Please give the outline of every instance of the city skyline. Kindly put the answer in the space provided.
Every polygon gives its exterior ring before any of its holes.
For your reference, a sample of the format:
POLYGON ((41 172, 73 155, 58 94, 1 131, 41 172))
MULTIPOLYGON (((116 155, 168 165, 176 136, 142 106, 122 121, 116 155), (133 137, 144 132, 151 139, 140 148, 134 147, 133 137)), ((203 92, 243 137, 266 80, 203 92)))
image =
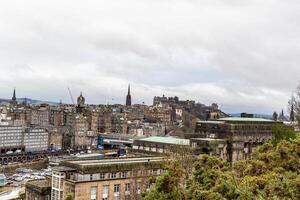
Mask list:
POLYGON ((288 101, 299 80, 299 59, 296 53, 299 48, 299 29, 296 25, 299 18, 299 4, 295 1, 289 2, 275 1, 271 2, 251 1, 247 2, 225 1, 221 3, 216 1, 189 2, 185 1, 155 1, 151 2, 130 0, 126 2, 110 3, 102 1, 90 1, 84 5, 75 0, 71 3, 56 1, 40 2, 30 1, 22 2, 12 1, 0 3, 0 24, 3 30, 0 39, 1 46, 0 51, 0 98, 11 98, 12 88, 17 87, 17 97, 21 98, 26 96, 35 99, 55 101, 71 102, 67 88, 71 88, 74 96, 78 96, 81 90, 90 104, 103 104, 114 99, 112 103, 125 103, 127 83, 132 84, 132 102, 151 104, 154 96, 177 96, 183 99, 191 99, 205 104, 218 103, 223 111, 231 112, 271 113, 282 109, 286 110, 288 101))

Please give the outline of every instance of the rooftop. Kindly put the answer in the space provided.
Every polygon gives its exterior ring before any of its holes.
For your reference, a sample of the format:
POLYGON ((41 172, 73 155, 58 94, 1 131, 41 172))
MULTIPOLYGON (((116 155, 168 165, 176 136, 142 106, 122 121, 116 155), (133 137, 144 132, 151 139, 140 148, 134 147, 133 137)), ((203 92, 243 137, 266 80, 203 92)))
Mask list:
POLYGON ((217 120, 222 121, 237 122, 268 122, 270 123, 275 122, 275 121, 267 119, 261 118, 252 118, 236 117, 227 117, 225 118, 221 118, 217 120))
POLYGON ((190 141, 188 139, 184 139, 172 137, 153 136, 149 137, 136 140, 138 141, 153 142, 158 143, 171 144, 182 145, 189 145, 190 141))
MULTIPOLYGON (((66 167, 72 169, 74 169, 80 173, 96 173, 106 171, 115 171, 126 170, 130 170, 135 167, 139 168, 142 166, 151 166, 160 165, 166 160, 162 157, 136 157, 132 158, 117 158, 113 159, 91 160, 82 160, 64 161, 61 163, 62 167, 66 167)), ((56 171, 56 169, 53 170, 56 171)))
POLYGON ((51 184, 49 180, 45 179, 46 180, 37 180, 29 181, 26 183, 26 187, 31 189, 32 190, 36 191, 42 194, 42 195, 46 195, 51 193, 51 184))
POLYGON ((226 122, 222 121, 206 121, 198 120, 197 122, 204 124, 223 124, 226 122))
POLYGON ((73 168, 72 168, 65 166, 59 166, 52 169, 55 171, 60 172, 73 171, 77 171, 73 168))
POLYGON ((28 181, 26 184, 26 185, 31 186, 42 188, 45 187, 50 187, 49 181, 47 180, 35 180, 31 181, 28 181))
POLYGON ((210 141, 223 142, 227 141, 225 139, 211 138, 191 138, 191 140, 202 141, 208 141, 209 142, 210 141))

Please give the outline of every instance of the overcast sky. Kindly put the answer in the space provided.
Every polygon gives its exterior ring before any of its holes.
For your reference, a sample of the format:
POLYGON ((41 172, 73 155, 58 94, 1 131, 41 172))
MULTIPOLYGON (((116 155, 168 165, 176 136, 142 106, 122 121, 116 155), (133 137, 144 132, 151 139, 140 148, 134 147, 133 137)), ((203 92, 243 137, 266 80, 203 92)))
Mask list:
POLYGON ((82 91, 88 103, 100 104, 107 103, 124 103, 128 84, 131 83, 133 103, 151 103, 154 95, 178 96, 182 99, 192 99, 207 104, 218 103, 222 109, 228 112, 241 112, 270 113, 286 109, 288 99, 300 80, 300 0, 128 0, 104 1, 47 0, 26 1, 2 0, 0 6, 0 98, 11 98, 13 87, 17 87, 17 97, 27 97, 44 100, 71 102, 67 88, 70 87, 75 99, 82 91))

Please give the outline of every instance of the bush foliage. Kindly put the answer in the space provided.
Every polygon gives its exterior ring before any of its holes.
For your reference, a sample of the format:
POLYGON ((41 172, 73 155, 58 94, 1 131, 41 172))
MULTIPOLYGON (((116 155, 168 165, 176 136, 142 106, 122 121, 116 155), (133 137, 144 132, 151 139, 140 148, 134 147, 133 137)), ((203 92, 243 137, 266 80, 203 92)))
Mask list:
MULTIPOLYGON (((272 141, 268 142, 256 149, 251 160, 242 160, 237 162, 230 166, 228 162, 214 156, 202 155, 194 162, 192 175, 189 180, 185 180, 183 185, 180 172, 185 169, 179 169, 181 165, 174 165, 168 168, 168 172, 157 178, 156 183, 149 192, 145 195, 144 199, 173 199, 214 200, 224 200, 228 199, 245 200, 268 199, 277 200, 292 200, 300 199, 300 137, 283 137, 278 130, 272 141)), ((276 127, 279 129, 282 127, 276 127)))

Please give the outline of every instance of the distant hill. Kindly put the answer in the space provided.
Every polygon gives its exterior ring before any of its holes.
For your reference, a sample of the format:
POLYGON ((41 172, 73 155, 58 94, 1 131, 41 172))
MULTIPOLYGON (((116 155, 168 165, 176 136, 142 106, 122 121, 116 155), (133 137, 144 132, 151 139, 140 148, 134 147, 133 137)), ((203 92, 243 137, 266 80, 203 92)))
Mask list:
MULTIPOLYGON (((60 104, 56 102, 46 101, 38 100, 27 98, 26 99, 27 104, 32 105, 48 104, 51 105, 57 105, 60 104)), ((0 98, 0 104, 7 104, 12 100, 8 99, 4 99, 0 98)), ((22 104, 25 100, 25 98, 17 98, 17 102, 20 104, 22 104)))

